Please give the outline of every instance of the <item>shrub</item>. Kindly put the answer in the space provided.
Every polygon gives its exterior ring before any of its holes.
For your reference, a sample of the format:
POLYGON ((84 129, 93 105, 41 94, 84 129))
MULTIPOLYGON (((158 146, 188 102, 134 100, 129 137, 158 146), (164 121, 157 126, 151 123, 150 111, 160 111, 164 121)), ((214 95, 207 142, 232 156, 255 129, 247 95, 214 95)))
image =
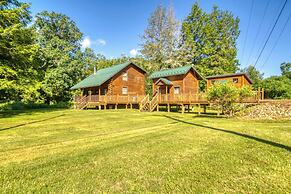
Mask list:
POLYGON ((215 107, 224 114, 232 116, 236 111, 240 110, 241 106, 235 103, 240 102, 241 102, 246 98, 250 97, 253 93, 251 89, 251 87, 245 86, 247 87, 237 88, 236 86, 229 82, 225 83, 215 83, 207 92, 207 97, 214 107, 215 107))
POLYGON ((0 111, 11 110, 25 110, 34 109, 51 108, 68 108, 72 106, 71 102, 61 102, 49 105, 44 103, 26 103, 19 101, 15 102, 4 103, 0 105, 0 111))

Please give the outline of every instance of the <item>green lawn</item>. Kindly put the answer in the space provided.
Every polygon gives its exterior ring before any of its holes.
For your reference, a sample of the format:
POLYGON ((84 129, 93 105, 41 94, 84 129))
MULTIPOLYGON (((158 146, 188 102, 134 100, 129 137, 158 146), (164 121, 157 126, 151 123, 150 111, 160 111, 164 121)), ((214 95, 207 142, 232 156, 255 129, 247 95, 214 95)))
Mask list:
POLYGON ((212 116, 198 116, 194 114, 166 113, 165 112, 145 113, 129 110, 111 110, 103 111, 91 110, 81 111, 71 110, 45 111, 38 111, 8 114, 2 114, 0 120, 0 193, 29 193, 33 192, 42 193, 89 193, 102 191, 107 192, 159 192, 235 193, 239 192, 243 193, 258 192, 286 193, 291 191, 291 121, 245 121, 233 119, 219 118, 212 116))

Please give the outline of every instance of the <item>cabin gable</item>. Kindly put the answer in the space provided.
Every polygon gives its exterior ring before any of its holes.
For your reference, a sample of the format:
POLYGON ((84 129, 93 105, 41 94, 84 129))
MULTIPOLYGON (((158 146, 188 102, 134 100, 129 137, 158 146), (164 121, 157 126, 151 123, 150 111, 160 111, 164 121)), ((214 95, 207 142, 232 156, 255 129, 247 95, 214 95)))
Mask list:
POLYGON ((158 92, 162 94, 168 94, 172 95, 179 94, 198 93, 199 91, 199 83, 200 75, 197 73, 191 68, 185 74, 168 76, 162 77, 165 78, 171 82, 171 85, 168 84, 168 85, 158 80, 161 78, 154 78, 153 81, 153 94, 157 93, 158 92))
POLYGON ((108 94, 111 95, 145 95, 145 74, 141 69, 136 67, 136 66, 131 64, 122 70, 112 78, 108 81, 107 86, 108 84, 108 94), (125 94, 126 89, 127 90, 127 94, 125 94))

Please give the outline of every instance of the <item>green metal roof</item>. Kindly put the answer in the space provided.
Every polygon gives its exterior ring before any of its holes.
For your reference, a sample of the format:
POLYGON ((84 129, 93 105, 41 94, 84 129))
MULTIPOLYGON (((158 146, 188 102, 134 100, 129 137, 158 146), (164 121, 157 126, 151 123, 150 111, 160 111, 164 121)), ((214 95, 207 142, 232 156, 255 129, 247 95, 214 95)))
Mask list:
POLYGON ((122 70, 129 65, 132 64, 139 68, 140 69, 145 72, 144 70, 135 64, 131 62, 127 62, 125 63, 116 65, 106 68, 98 70, 96 73, 89 76, 72 87, 70 88, 73 89, 77 89, 90 87, 99 86, 106 82, 107 81, 122 70))
POLYGON ((198 79, 203 79, 203 77, 198 73, 196 69, 191 66, 184 66, 182 67, 175 68, 169 69, 167 69, 159 71, 153 72, 149 77, 150 79, 161 78, 171 76, 179 75, 183 75, 190 71, 191 69, 195 72, 197 73, 198 77, 198 79))
POLYGON ((172 82, 169 80, 165 78, 161 78, 155 83, 159 83, 157 82, 161 81, 165 84, 168 85, 172 85, 172 82))

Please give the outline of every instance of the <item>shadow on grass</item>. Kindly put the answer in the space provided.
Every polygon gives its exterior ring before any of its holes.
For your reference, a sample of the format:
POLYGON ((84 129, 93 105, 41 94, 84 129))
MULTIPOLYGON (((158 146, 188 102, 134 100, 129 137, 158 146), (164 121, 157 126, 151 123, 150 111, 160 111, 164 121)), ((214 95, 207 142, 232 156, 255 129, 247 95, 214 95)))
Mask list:
POLYGON ((23 126, 25 126, 31 124, 43 122, 45 121, 54 119, 65 115, 66 114, 62 114, 60 115, 44 119, 33 121, 21 124, 20 124, 13 126, 5 128, 0 129, 0 131, 4 131, 5 130, 17 128, 23 126))
POLYGON ((283 144, 278 143, 263 139, 249 135, 233 131, 225 129, 212 127, 210 126, 199 124, 194 123, 186 121, 185 121, 175 118, 165 115, 164 116, 164 117, 183 123, 195 126, 206 128, 213 130, 219 131, 227 133, 236 135, 249 139, 253 140, 266 144, 276 147, 284 149, 290 152, 291 152, 291 147, 283 144))

